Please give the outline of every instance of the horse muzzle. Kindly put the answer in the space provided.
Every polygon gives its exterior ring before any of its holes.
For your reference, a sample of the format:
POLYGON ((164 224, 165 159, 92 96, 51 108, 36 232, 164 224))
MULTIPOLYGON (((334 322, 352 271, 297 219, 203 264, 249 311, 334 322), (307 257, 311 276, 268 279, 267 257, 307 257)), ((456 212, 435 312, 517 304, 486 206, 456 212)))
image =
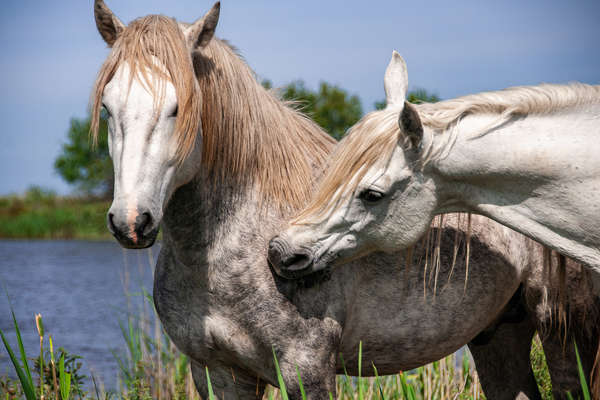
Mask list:
POLYGON ((277 274, 287 279, 297 279, 316 271, 314 267, 313 256, 311 252, 307 249, 294 249, 286 240, 278 236, 269 241, 268 254, 267 259, 271 266, 273 267, 277 274))
POLYGON ((123 247, 131 249, 139 249, 149 247, 153 245, 158 234, 158 222, 149 209, 138 208, 134 210, 116 206, 114 202, 107 215, 107 227, 111 233, 123 247))

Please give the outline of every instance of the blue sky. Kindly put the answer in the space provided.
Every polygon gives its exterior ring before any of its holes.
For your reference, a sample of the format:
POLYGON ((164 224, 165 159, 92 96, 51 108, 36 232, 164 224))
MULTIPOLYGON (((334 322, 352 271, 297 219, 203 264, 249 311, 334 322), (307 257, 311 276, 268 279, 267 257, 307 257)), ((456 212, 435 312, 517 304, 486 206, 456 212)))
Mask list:
MULTIPOLYGON (((600 1, 582 1, 416 1, 243 1, 223 0, 217 35, 235 45, 260 78, 270 78, 277 86, 302 78, 312 89, 322 80, 337 84, 360 97, 365 111, 371 110, 375 101, 383 98, 383 73, 394 48, 408 61, 410 88, 423 87, 446 99, 465 94, 517 85, 577 81, 600 84, 600 1)), ((96 74, 108 51, 94 27, 92 1, 72 0, 55 1, 9 0, 4 2, 0 16, 0 44, 2 51, 0 66, 0 115, 2 123, 0 134, 0 194, 19 193, 34 183, 66 194, 72 191, 53 170, 53 163, 65 139, 70 117, 85 117, 90 90, 96 74)), ((213 2, 194 0, 104 0, 125 23, 148 13, 161 13, 191 22, 206 12, 213 2)))

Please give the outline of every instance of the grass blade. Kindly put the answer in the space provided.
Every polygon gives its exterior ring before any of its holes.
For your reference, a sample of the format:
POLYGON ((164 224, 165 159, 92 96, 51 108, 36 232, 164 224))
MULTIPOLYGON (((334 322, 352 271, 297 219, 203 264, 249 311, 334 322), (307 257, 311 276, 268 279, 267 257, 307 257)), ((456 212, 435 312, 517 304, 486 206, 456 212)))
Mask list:
POLYGON ((12 306, 9 301, 14 326, 20 353, 21 358, 23 365, 24 370, 27 376, 29 382, 33 383, 30 370, 28 364, 27 359, 22 340, 21 335, 15 315, 12 306))
POLYGON ((344 382, 344 386, 343 384, 342 389, 343 392, 341 398, 344 398, 344 394, 347 392, 349 394, 353 397, 354 397, 354 392, 352 387, 350 383, 350 378, 347 371, 342 353, 340 353, 340 358, 344 372, 343 378, 344 382))
POLYGON ((96 394, 97 399, 100 400, 101 397, 100 396, 96 381, 94 374, 92 377, 93 387, 96 394))
POLYGON ((375 376, 375 383, 378 389, 380 394, 380 398, 383 400, 385 400, 385 396, 384 395, 383 390, 380 383, 378 372, 373 362, 372 364, 375 376))
POLYGON ((21 358, 24 365, 20 366, 13 351, 1 330, 0 333, 2 340, 7 351, 8 352, 25 394, 28 400, 35 400, 35 388, 28 364, 27 359, 18 325, 10 299, 6 288, 3 281, 2 285, 7 298, 12 317, 21 358))
POLYGON ((403 372, 400 372, 401 386, 403 393, 405 399, 410 400, 416 400, 416 395, 415 391, 413 387, 407 383, 405 375, 403 372))
POLYGON ((584 398, 584 400, 591 400, 591 398, 586 380, 585 373, 584 373, 579 354, 577 346, 575 342, 574 343, 575 351, 579 374, 580 382, 584 398))
POLYGON ((276 355, 274 348, 274 347, 272 349, 274 358, 274 362, 276 369, 277 377, 280 389, 281 396, 283 400, 289 400, 288 397, 285 385, 280 369, 276 355))
POLYGON ((61 356, 59 363, 59 370, 60 378, 59 376, 60 384, 60 388, 61 398, 64 400, 70 399, 69 398, 71 387, 71 374, 65 371, 65 367, 64 352, 61 356))
POLYGON ((35 400, 36 398, 34 390, 34 386, 30 376, 28 377, 24 371, 19 364, 17 359, 12 349, 8 343, 2 331, 0 329, 0 335, 7 351, 8 352, 24 392, 26 396, 27 400, 35 400))
POLYGON ((205 368, 206 373, 208 388, 209 396, 209 400, 215 400, 215 397, 212 386, 209 373, 208 368, 206 365, 205 368))
POLYGON ((359 400, 364 400, 363 386, 362 381, 361 375, 362 369, 362 341, 359 341, 359 346, 358 367, 358 380, 357 380, 359 392, 359 400))
POLYGON ((296 369, 299 382, 300 389, 301 393, 301 398, 304 400, 306 400, 307 399, 303 385, 300 372, 299 371, 298 367, 296 364, 296 369))

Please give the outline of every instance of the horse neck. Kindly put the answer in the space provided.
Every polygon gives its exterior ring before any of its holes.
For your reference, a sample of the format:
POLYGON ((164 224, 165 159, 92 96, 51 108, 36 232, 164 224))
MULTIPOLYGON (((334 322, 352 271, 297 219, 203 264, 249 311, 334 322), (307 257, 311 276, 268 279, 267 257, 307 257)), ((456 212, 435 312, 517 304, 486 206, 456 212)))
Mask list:
POLYGON ((442 175, 463 180, 477 180, 484 176, 521 176, 525 174, 536 179, 560 177, 564 172, 565 163, 579 162, 586 164, 590 161, 584 158, 588 155, 584 150, 583 158, 575 161, 574 157, 598 137, 598 118, 600 114, 600 103, 560 110, 546 114, 534 114, 522 116, 514 116, 507 121, 489 130, 484 129, 495 123, 500 116, 493 114, 477 114, 466 117, 456 126, 435 136, 435 140, 440 142, 456 133, 456 140, 451 146, 446 156, 434 161, 434 166, 442 175))
POLYGON ((305 203, 309 193, 314 174, 320 167, 333 145, 334 141, 314 123, 286 105, 257 83, 252 72, 230 47, 218 40, 213 40, 207 50, 195 56, 194 61, 203 98, 202 117, 203 151, 201 164, 193 181, 177 190, 170 201, 165 214, 165 232, 181 245, 190 232, 203 239, 189 245, 198 248, 200 241, 208 248, 216 242, 227 243, 233 237, 237 243, 242 237, 248 246, 250 241, 265 242, 282 223, 283 218, 305 203), (182 217, 181 209, 188 210, 182 217))
POLYGON ((440 206, 437 212, 469 211, 488 216, 582 262, 600 265, 600 252, 590 250, 600 238, 590 232, 599 230, 586 226, 598 219, 592 212, 600 201, 600 194, 596 189, 600 184, 600 161, 596 155, 600 153, 599 128, 600 103, 558 110, 547 114, 536 114, 514 117, 505 123, 483 134, 469 135, 468 132, 479 132, 491 123, 498 115, 473 115, 465 118, 458 126, 457 138, 446 157, 433 162, 431 168, 439 182, 440 206))
POLYGON ((335 142, 313 122, 290 107, 260 85, 247 65, 223 42, 216 39, 206 51, 196 56, 195 63, 203 99, 202 118, 203 142, 202 168, 215 185, 232 184, 238 187, 259 186, 265 201, 279 202, 285 206, 301 207, 307 201, 315 167, 319 167, 335 142))

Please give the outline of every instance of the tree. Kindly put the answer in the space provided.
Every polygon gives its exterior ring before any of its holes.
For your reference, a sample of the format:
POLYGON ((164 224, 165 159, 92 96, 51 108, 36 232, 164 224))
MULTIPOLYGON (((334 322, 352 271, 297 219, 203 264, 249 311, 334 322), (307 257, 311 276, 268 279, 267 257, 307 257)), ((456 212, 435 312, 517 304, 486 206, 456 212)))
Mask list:
MULTIPOLYGON (((357 95, 350 95, 343 89, 337 86, 328 84, 327 82, 321 82, 317 91, 313 91, 307 88, 303 81, 295 81, 283 87, 280 91, 281 96, 286 100, 292 101, 298 104, 300 111, 306 114, 318 124, 327 132, 336 139, 340 139, 349 127, 355 124, 362 117, 362 108, 360 100, 357 95)), ((268 81, 264 81, 262 85, 269 89, 272 84, 268 81)))
POLYGON ((54 165, 55 169, 65 181, 76 186, 81 191, 89 195, 100 195, 104 197, 111 197, 114 182, 112 163, 109 156, 108 147, 108 130, 106 118, 101 118, 99 127, 97 147, 92 146, 89 133, 90 129, 90 117, 82 119, 72 118, 67 136, 67 142, 63 144, 62 152, 55 161, 54 165))
MULTIPOLYGON (((440 101, 440 98, 435 94, 429 94, 426 90, 421 88, 418 88, 409 92, 407 97, 407 101, 414 104, 425 103, 434 103, 440 101)), ((373 104, 378 111, 386 107, 386 100, 378 101, 373 104)))

